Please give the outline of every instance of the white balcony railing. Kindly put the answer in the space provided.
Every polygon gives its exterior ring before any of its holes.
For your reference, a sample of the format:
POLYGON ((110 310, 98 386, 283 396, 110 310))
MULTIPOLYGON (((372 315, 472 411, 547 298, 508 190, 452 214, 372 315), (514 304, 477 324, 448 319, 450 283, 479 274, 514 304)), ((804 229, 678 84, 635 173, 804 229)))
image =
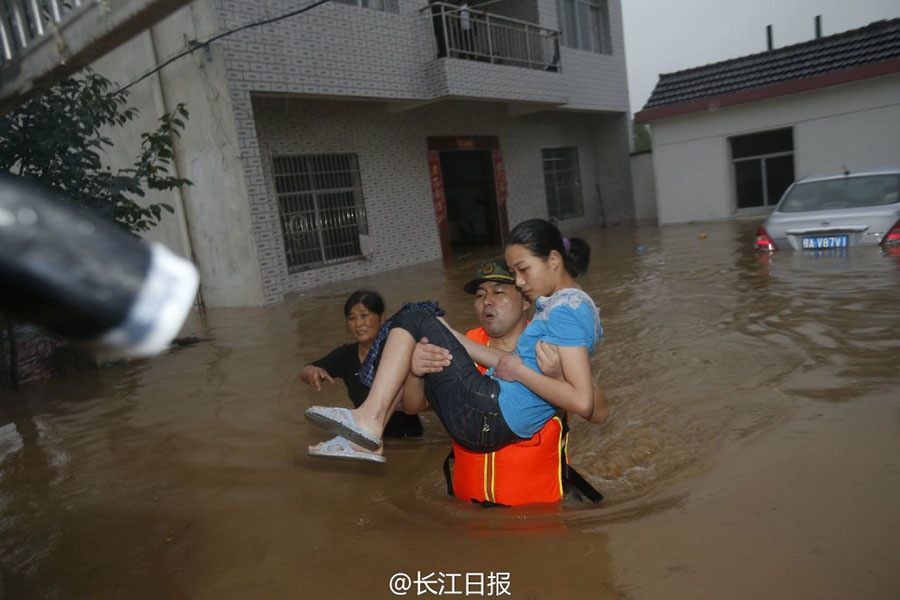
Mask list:
POLYGON ((0 61, 0 66, 10 61, 27 51, 29 47, 55 29, 67 15, 81 8, 83 0, 1 0, 0 5, 0 61))
POLYGON ((87 66, 111 49, 128 40, 191 0, 0 0, 0 115, 27 100, 30 96, 87 66))
POLYGON ((422 10, 427 10, 434 31, 438 57, 458 58, 551 71, 560 71, 559 50, 559 31, 516 19, 443 2, 434 2, 422 10))

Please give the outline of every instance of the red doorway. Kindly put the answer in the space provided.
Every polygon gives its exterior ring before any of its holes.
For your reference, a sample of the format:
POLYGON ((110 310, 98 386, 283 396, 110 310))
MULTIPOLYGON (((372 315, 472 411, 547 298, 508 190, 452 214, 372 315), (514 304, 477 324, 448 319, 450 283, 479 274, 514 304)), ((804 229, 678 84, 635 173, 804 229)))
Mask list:
POLYGON ((472 137, 427 137, 429 170, 432 185, 434 208, 444 259, 479 247, 503 245, 508 233, 508 223, 506 211, 506 182, 505 169, 499 147, 499 139, 495 136, 476 136, 472 137))

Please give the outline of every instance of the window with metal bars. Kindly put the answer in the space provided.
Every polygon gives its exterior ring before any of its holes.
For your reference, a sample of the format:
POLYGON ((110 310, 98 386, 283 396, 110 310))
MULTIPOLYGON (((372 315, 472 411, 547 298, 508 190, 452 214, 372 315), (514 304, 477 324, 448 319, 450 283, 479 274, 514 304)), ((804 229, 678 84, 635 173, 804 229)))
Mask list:
POLYGON ((548 148, 542 149, 543 166, 549 217, 560 220, 583 216, 583 208, 577 147, 564 147, 562 148, 548 148))
POLYGON ((273 157, 273 173, 287 262, 289 271, 295 272, 355 259, 363 255, 360 236, 368 234, 364 202, 357 158, 355 154, 329 154, 325 155, 297 155, 273 157))

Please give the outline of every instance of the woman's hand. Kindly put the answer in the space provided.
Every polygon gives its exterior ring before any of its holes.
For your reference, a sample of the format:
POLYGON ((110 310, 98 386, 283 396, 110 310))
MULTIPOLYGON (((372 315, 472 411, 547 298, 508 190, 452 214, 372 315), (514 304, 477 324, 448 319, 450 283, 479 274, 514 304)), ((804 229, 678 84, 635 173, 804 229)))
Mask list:
POLYGON ((537 364, 542 374, 551 378, 562 381, 564 380, 558 348, 556 345, 542 341, 538 341, 535 348, 537 361, 537 364))
POLYGON ((494 371, 494 375, 503 380, 508 381, 517 381, 521 369, 526 368, 520 356, 511 352, 503 354, 500 358, 498 363, 494 371))
POLYGON ((449 366, 452 360, 450 352, 446 349, 429 343, 427 338, 424 337, 415 345, 411 359, 410 370, 413 375, 417 377, 421 377, 429 373, 436 373, 442 371, 444 367, 449 366))
POLYGON ((300 376, 302 380, 319 391, 321 391, 321 385, 323 381, 327 381, 333 384, 334 380, 325 369, 312 365, 306 365, 301 371, 300 376))

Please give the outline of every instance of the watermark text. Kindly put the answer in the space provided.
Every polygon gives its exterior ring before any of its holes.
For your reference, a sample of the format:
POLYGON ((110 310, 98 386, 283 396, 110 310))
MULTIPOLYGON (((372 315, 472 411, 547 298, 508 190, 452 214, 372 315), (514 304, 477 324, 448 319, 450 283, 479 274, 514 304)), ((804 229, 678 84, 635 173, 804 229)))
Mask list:
POLYGON ((396 573, 389 579, 389 590, 396 596, 447 596, 490 597, 511 596, 510 588, 511 582, 510 574, 506 572, 476 572, 458 573, 430 572, 416 571, 414 575, 401 572, 396 573))

